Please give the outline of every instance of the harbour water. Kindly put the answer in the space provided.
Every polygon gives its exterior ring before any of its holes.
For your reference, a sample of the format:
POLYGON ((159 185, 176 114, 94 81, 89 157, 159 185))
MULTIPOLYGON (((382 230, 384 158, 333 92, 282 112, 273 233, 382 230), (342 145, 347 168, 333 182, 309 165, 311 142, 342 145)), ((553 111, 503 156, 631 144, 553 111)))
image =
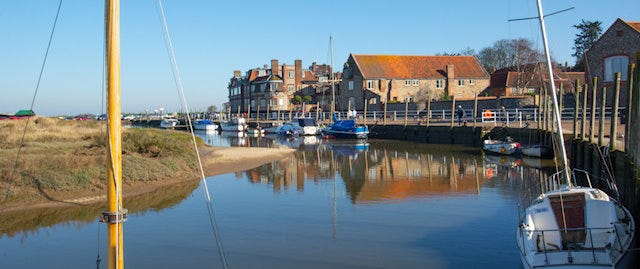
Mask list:
MULTIPOLYGON (((218 145, 278 147, 296 147, 294 157, 246 171, 211 177, 207 179, 226 257, 231 268, 522 268, 514 240, 518 222, 519 204, 527 204, 537 194, 539 179, 545 172, 535 167, 541 163, 483 156, 478 149, 384 141, 370 141, 366 143, 338 143, 315 138, 295 140, 243 138, 214 135, 203 136, 208 143, 218 145)), ((125 225, 125 264, 131 268, 221 268, 200 182, 160 190, 124 202, 131 215, 125 225)), ((96 266, 96 256, 105 257, 105 225, 96 222, 103 205, 34 210, 1 216, 0 268, 91 268, 96 266)), ((107 268, 104 259, 98 267, 107 268)))

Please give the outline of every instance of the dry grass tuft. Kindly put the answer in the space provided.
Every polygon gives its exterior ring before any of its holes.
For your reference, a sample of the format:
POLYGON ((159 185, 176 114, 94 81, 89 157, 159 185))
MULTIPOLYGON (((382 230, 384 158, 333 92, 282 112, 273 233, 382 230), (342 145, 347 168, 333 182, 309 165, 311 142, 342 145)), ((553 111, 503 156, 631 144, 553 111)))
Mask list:
MULTIPOLYGON (((29 200, 35 197, 45 197, 56 192, 99 190, 106 189, 106 163, 107 141, 104 122, 92 121, 68 121, 42 117, 30 120, 25 134, 24 145, 20 153, 15 174, 13 169, 26 120, 8 121, 0 121, 0 185, 2 190, 10 189, 8 198, 4 198, 6 191, 0 192, 0 204, 29 200)), ((179 175, 188 176, 195 175, 197 165, 190 137, 187 133, 153 129, 124 129, 123 134, 123 178, 124 182, 159 180, 174 177, 179 175)))

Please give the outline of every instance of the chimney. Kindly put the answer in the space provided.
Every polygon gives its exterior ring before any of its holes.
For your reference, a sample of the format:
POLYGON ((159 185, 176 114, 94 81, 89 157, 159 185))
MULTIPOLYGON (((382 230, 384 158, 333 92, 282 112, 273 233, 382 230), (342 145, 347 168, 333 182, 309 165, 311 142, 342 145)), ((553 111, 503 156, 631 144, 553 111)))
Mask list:
POLYGON ((241 71, 239 70, 234 70, 233 73, 234 78, 238 78, 241 77, 241 71))
POLYGON ((447 83, 446 81, 446 91, 449 96, 454 96, 455 94, 455 89, 456 85, 455 81, 454 64, 450 64, 446 66, 447 83))
POLYGON ((272 59, 271 62, 271 74, 274 75, 278 75, 278 60, 276 59, 272 59))
POLYGON ((302 75, 303 70, 302 69, 302 60, 296 59, 295 62, 295 87, 297 91, 298 87, 301 87, 302 75))
POLYGON ((314 61, 313 63, 312 61, 312 65, 311 68, 312 72, 314 72, 315 74, 316 70, 317 63, 314 61))

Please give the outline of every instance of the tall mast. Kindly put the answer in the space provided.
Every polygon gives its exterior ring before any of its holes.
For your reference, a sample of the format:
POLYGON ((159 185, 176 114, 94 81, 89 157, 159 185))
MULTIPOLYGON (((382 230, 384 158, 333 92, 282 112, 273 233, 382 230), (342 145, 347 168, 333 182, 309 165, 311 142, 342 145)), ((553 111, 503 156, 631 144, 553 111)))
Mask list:
POLYGON ((537 0, 537 4, 540 24, 542 35, 545 52, 546 59, 547 69, 551 91, 552 102, 554 107, 553 111, 554 111, 555 120, 557 124, 557 131, 559 147, 562 160, 564 175, 566 179, 567 186, 571 186, 571 180, 569 170, 569 166, 567 158, 563 136, 563 131, 561 121, 561 119, 555 86, 552 68, 551 61, 545 27, 543 11, 542 12, 541 0, 537 0))
POLYGON ((333 69, 333 54, 332 41, 332 37, 330 34, 330 76, 332 95, 331 112, 331 116, 332 118, 335 111, 335 97, 334 78, 335 80, 333 69))
POLYGON ((108 227, 107 253, 108 257, 108 268, 112 269, 116 268, 120 269, 124 269, 123 240, 123 227, 122 222, 126 220, 126 209, 122 209, 122 150, 120 89, 120 5, 119 0, 106 0, 105 5, 106 64, 107 92, 108 136, 109 143, 108 152, 108 190, 107 194, 108 202, 108 211, 103 212, 103 217, 102 221, 107 223, 108 227))

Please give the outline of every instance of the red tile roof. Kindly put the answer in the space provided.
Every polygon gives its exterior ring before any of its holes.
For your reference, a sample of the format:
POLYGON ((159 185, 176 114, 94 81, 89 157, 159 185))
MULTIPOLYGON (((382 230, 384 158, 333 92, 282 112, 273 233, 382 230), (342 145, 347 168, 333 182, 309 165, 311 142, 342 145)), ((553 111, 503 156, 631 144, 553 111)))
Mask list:
POLYGON ((365 78, 413 79, 436 78, 446 78, 446 67, 451 64, 454 65, 454 77, 469 78, 489 78, 488 74, 474 56, 406 56, 384 55, 358 55, 352 54, 353 57, 361 72, 365 78))
POLYGON ((626 23, 637 31, 640 32, 640 22, 635 22, 625 21, 625 23, 626 23))

